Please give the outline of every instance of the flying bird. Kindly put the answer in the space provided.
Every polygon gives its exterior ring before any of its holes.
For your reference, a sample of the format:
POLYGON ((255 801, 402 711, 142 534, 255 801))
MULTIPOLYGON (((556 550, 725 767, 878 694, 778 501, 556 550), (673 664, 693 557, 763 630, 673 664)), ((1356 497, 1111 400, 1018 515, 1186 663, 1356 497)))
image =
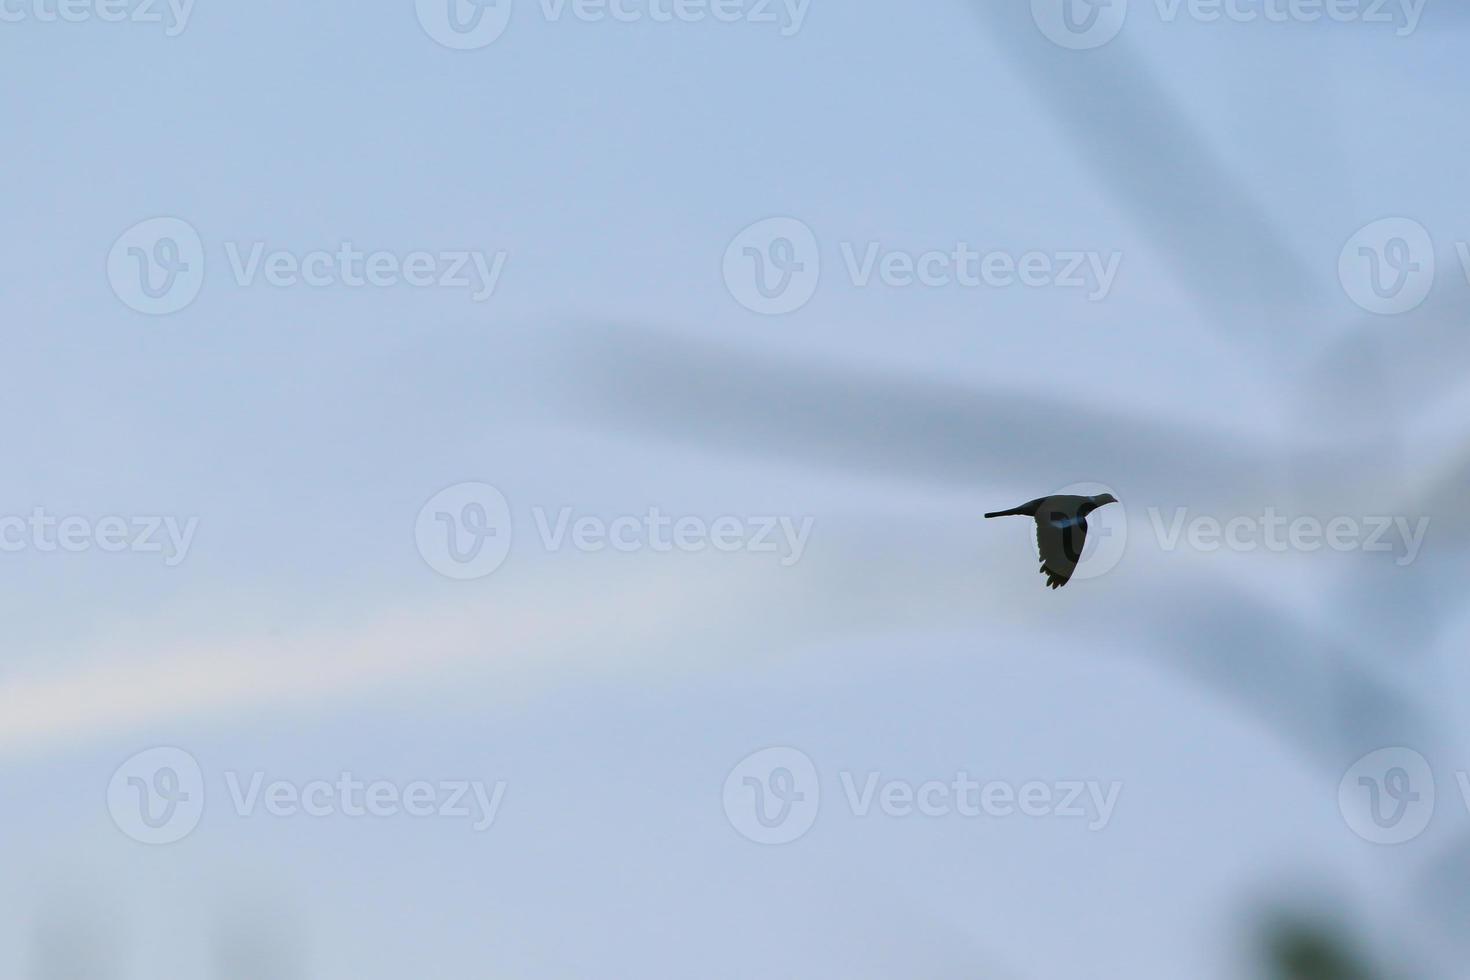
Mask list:
POLYGON ((1118 501, 1110 493, 1093 496, 1058 495, 1036 499, 1010 510, 984 514, 987 519, 1011 516, 1026 516, 1035 518, 1041 563, 1040 572, 1047 577, 1047 585, 1054 590, 1069 582, 1083 551, 1087 529, 1086 516, 1100 507, 1118 501))

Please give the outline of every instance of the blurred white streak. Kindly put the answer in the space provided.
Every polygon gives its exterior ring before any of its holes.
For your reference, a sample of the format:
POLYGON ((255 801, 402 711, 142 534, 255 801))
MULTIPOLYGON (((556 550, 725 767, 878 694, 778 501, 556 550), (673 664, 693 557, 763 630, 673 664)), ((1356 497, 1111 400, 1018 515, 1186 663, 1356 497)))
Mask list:
POLYGON ((487 669, 506 686, 552 669, 558 656, 568 650, 633 648, 707 617, 709 600, 742 592, 736 574, 692 579, 669 567, 639 567, 620 565, 615 576, 580 587, 552 574, 519 579, 501 576, 472 588, 436 588, 434 599, 384 612, 365 610, 362 620, 345 625, 324 625, 285 637, 263 635, 228 641, 197 642, 186 635, 155 643, 162 651, 99 649, 87 661, 51 675, 12 676, 0 693, 0 751, 25 754, 50 741, 115 733, 163 721, 217 716, 221 712, 264 705, 311 708, 372 693, 403 679, 430 676, 468 664, 487 669))

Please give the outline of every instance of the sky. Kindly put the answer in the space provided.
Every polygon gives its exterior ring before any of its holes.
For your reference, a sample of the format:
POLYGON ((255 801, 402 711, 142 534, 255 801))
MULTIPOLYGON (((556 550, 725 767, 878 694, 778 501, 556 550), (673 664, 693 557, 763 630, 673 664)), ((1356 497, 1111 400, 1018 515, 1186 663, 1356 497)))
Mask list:
POLYGON ((1378 957, 1435 978, 1461 957, 1466 835, 1462 581, 1470 542, 1462 516, 1466 267, 1464 13, 1450 4, 1311 4, 1117 2, 1085 33, 1055 35, 1061 4, 720 3, 503 1, 480 15, 431 0, 355 5, 0 2, 0 116, 10 137, 0 262, 8 374, 0 395, 8 478, 0 483, 0 598, 9 640, 0 674, 1 977, 777 976, 1252 977, 1251 924, 1283 905, 1329 916, 1378 957), (1033 527, 981 514, 1076 489, 1115 492, 1071 585, 1051 593, 1035 573, 1033 527))

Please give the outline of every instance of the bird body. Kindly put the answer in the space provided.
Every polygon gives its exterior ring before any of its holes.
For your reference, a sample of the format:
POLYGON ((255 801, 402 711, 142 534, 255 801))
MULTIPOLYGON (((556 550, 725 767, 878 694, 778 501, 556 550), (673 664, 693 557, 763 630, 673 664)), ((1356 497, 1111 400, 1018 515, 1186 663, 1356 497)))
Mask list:
POLYGON ((1117 502, 1113 495, 1107 493, 1095 496, 1057 495, 1033 500, 1009 510, 985 514, 986 519, 1010 516, 1027 516, 1035 519, 1042 574, 1046 576, 1048 587, 1058 589, 1069 581, 1082 555, 1087 531, 1086 516, 1105 504, 1117 502))

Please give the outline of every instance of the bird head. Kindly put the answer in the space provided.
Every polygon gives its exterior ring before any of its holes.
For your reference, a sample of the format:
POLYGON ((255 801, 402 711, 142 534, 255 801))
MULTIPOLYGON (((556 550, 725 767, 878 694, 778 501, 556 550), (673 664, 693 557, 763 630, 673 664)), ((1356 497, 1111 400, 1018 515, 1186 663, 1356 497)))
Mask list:
POLYGON ((1110 493, 1104 493, 1090 498, 1090 505, 1087 511, 1095 510, 1105 505, 1118 502, 1116 498, 1110 493))

